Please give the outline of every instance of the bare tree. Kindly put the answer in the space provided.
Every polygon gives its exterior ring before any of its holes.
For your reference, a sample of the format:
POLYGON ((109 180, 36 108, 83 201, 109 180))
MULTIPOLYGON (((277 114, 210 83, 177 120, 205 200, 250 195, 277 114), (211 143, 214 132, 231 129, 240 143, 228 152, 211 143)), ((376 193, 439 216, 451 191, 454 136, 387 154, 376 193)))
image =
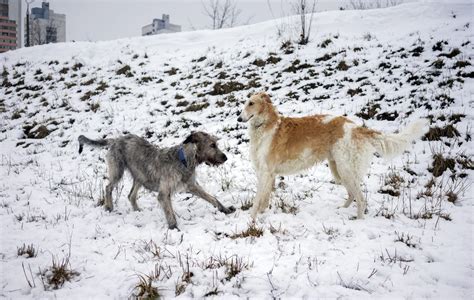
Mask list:
POLYGON ((41 25, 41 20, 39 19, 31 19, 29 23, 30 28, 29 32, 30 36, 30 46, 37 45, 41 45, 46 43, 46 33, 43 29, 41 25))
POLYGON ((209 17, 212 23, 212 29, 220 29, 226 27, 232 27, 236 25, 239 16, 241 12, 241 10, 237 8, 235 0, 207 0, 207 2, 202 2, 203 7, 205 15, 209 17))
POLYGON ((371 9, 387 7, 399 5, 399 4, 403 3, 403 0, 350 0, 348 5, 347 8, 351 9, 360 10, 371 9))
POLYGON ((270 0, 267 0, 267 5, 271 14, 273 19, 278 20, 276 21, 276 25, 277 33, 278 37, 283 37, 286 32, 288 31, 290 21, 286 20, 286 22, 283 17, 288 18, 288 14, 286 10, 287 9, 283 7, 283 0, 281 0, 280 4, 280 8, 281 12, 279 16, 275 14, 271 3, 270 0))
POLYGON ((41 45, 49 43, 53 43, 57 42, 57 26, 56 22, 52 19, 47 20, 41 19, 30 19, 30 40, 31 45, 41 45))
POLYGON ((293 11, 299 16, 300 20, 299 25, 300 31, 300 35, 298 43, 304 45, 308 43, 310 36, 312 23, 315 11, 316 4, 316 0, 294 0, 293 5, 293 11))

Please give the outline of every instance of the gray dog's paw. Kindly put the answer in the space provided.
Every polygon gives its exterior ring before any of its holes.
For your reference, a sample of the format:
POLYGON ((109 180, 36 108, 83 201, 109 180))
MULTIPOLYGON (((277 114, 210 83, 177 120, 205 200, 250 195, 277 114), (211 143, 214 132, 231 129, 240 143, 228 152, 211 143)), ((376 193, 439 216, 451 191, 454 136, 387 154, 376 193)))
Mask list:
POLYGON ((223 213, 228 214, 235 212, 236 210, 234 206, 230 206, 221 210, 223 213))
POLYGON ((171 224, 173 225, 169 225, 169 230, 174 230, 177 229, 175 230, 180 231, 178 227, 177 228, 177 224, 171 224))

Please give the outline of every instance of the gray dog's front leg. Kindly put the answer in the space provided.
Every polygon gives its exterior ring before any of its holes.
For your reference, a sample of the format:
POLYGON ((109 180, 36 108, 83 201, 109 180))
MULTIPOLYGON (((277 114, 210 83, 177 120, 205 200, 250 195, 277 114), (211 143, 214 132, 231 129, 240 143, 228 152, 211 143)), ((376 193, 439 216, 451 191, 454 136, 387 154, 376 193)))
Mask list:
POLYGON ((226 207, 219 202, 216 198, 206 192, 196 183, 188 185, 188 192, 205 200, 210 203, 220 211, 226 214, 231 214, 229 213, 235 212, 235 208, 232 206, 226 207))
POLYGON ((158 200, 160 203, 164 211, 167 221, 170 230, 171 229, 178 229, 176 220, 174 212, 172 207, 171 200, 171 196, 169 192, 164 191, 160 191, 158 196, 158 200))

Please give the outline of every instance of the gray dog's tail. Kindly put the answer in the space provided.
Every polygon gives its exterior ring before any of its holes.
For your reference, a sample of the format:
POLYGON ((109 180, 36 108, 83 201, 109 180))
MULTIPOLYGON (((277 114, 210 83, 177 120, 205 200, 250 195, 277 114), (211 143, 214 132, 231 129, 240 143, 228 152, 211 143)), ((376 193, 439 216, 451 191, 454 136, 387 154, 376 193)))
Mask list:
POLYGON ((79 145, 79 153, 82 153, 83 149, 83 145, 86 144, 96 147, 103 147, 109 145, 112 140, 113 139, 105 139, 93 140, 88 138, 83 135, 81 135, 78 137, 79 145))

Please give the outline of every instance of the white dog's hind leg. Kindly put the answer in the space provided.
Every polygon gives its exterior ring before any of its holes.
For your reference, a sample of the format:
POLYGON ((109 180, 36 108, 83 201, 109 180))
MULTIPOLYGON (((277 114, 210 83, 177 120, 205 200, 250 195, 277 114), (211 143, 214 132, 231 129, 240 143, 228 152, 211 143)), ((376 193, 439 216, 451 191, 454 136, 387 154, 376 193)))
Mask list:
POLYGON ((339 173, 338 173, 336 164, 334 160, 329 160, 329 167, 331 172, 333 176, 333 178, 336 184, 341 184, 341 179, 339 173))
POLYGON ((357 219, 364 219, 364 214, 366 207, 366 202, 360 188, 360 183, 357 178, 350 174, 341 174, 340 172, 341 176, 342 184, 348 192, 348 198, 343 206, 348 207, 352 202, 354 196, 357 204, 357 219))
POLYGON ((346 189, 348 194, 348 197, 344 203, 341 207, 344 208, 348 208, 353 201, 354 201, 354 197, 350 191, 346 189))
POLYGON ((338 173, 341 179, 341 183, 346 189, 348 193, 348 197, 343 206, 348 207, 352 202, 355 197, 357 205, 357 219, 363 219, 366 206, 366 201, 361 191, 360 184, 367 168, 369 160, 364 158, 368 157, 362 152, 357 153, 357 149, 353 149, 350 151, 342 152, 335 156, 334 155, 338 173))

